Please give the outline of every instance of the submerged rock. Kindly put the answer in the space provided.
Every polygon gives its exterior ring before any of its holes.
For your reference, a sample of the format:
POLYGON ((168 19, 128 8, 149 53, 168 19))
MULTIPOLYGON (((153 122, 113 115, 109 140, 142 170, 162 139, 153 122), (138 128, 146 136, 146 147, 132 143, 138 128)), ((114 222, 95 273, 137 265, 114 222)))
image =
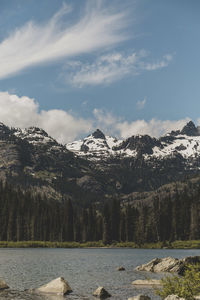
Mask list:
POLYGON ((156 258, 152 260, 146 264, 141 265, 136 267, 135 270, 139 271, 158 272, 173 272, 177 273, 181 275, 184 271, 187 264, 193 264, 200 263, 200 256, 197 256, 193 257, 187 257, 183 259, 179 259, 171 257, 161 258, 156 258))
POLYGON ((0 290, 8 289, 9 287, 4 280, 0 280, 0 290))
POLYGON ((55 279, 44 285, 40 287, 35 290, 36 293, 47 293, 51 294, 64 295, 68 293, 72 292, 72 290, 68 283, 63 277, 58 277, 60 278, 55 279))
POLYGON ((145 287, 146 286, 160 286, 161 284, 161 280, 154 279, 150 279, 148 280, 136 280, 131 283, 134 285, 139 285, 139 286, 141 285, 145 287))
POLYGON ((101 299, 104 299, 110 297, 112 296, 106 291, 104 287, 98 287, 93 294, 93 296, 98 297, 101 299))
POLYGON ((152 299, 148 296, 144 295, 137 295, 137 296, 129 298, 127 299, 130 300, 150 300, 152 299))

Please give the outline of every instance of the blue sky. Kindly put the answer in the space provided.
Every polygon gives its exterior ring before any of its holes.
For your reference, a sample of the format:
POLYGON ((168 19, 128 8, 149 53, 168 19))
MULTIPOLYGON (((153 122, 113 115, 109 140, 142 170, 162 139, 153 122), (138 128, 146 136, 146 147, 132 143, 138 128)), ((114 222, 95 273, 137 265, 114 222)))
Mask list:
POLYGON ((199 17, 200 1, 196 0, 126 0, 122 1, 114 0, 70 0, 66 1, 50 0, 37 1, 29 0, 0 0, 0 120, 10 126, 26 127, 35 125, 42 127, 61 142, 65 143, 86 135, 97 127, 109 134, 122 138, 139 133, 158 136, 176 128, 181 128, 190 118, 199 125, 200 111, 200 89, 199 78, 200 61, 199 57, 200 49, 200 21, 199 17))

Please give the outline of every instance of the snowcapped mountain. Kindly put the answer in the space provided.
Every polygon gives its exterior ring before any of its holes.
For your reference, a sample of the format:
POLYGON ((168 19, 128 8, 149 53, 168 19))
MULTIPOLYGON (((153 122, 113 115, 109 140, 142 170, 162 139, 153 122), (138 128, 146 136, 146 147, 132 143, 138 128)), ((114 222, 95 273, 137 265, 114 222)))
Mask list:
POLYGON ((184 127, 181 131, 173 131, 158 139, 145 135, 139 135, 133 136, 123 141, 109 136, 106 136, 98 129, 93 133, 84 139, 67 144, 66 147, 68 150, 73 152, 77 155, 92 160, 97 160, 106 159, 110 157, 129 157, 131 158, 143 156, 144 160, 155 159, 164 159, 169 156, 180 155, 186 159, 200 157, 200 128, 195 126, 191 120, 184 127))
POLYGON ((199 174, 200 170, 200 128, 195 126, 193 122, 188 122, 182 130, 174 131, 159 138, 151 137, 147 135, 137 135, 121 140, 105 135, 98 129, 93 133, 84 139, 65 145, 60 144, 43 130, 37 127, 33 127, 26 129, 10 128, 0 122, 0 180, 7 180, 12 184, 19 185, 26 189, 30 188, 46 194, 53 199, 62 199, 63 195, 76 199, 84 194, 93 199, 105 197, 121 197, 136 192, 152 191, 165 184, 184 179, 187 176, 195 176, 199 174))

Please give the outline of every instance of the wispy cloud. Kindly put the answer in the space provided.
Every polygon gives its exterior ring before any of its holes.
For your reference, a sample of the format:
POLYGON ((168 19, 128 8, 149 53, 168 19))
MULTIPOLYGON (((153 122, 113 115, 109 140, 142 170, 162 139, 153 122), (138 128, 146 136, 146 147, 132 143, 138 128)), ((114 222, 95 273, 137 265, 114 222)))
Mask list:
POLYGON ((73 61, 66 63, 67 75, 65 75, 66 81, 70 82, 75 86, 82 87, 88 85, 93 85, 109 84, 116 81, 121 79, 127 76, 134 76, 138 75, 142 72, 147 71, 151 71, 163 68, 167 66, 172 59, 172 55, 166 55, 161 59, 157 61, 152 63, 146 62, 148 55, 146 51, 142 50, 138 52, 139 53, 134 52, 129 55, 126 55, 122 53, 110 53, 106 55, 101 56, 91 63, 83 63, 80 61, 73 61))
POLYGON ((173 56, 169 54, 165 55, 164 55, 162 60, 158 60, 157 62, 151 63, 141 63, 141 67, 145 70, 150 71, 156 70, 164 67, 167 67, 172 59, 173 59, 173 56))
POLYGON ((105 9, 103 6, 103 1, 99 0, 96 1, 88 0, 84 13, 76 22, 69 24, 69 20, 66 21, 65 15, 70 13, 72 9, 71 7, 65 4, 62 7, 50 20, 45 23, 38 23, 30 22, 12 32, 7 38, 0 42, 0 79, 10 76, 28 67, 39 64, 57 60, 64 57, 70 57, 90 52, 114 45, 125 40, 127 37, 124 32, 124 29, 128 26, 127 13, 123 11, 117 12, 112 9, 105 9))
POLYGON ((144 109, 146 102, 146 96, 143 100, 137 101, 136 105, 138 110, 140 110, 144 109))

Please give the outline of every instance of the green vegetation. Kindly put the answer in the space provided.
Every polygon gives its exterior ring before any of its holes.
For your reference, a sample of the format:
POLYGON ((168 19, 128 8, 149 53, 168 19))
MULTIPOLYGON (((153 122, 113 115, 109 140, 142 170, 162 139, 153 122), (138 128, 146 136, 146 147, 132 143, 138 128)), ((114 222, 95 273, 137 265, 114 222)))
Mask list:
POLYGON ((196 296, 200 294, 200 265, 188 265, 184 273, 183 277, 176 276, 176 275, 164 277, 161 281, 162 281, 162 289, 158 290, 156 290, 156 294, 160 296, 163 300, 164 299, 169 295, 174 294, 184 298, 188 300, 193 300, 195 295, 196 296))
POLYGON ((104 244, 103 241, 99 241, 77 242, 64 242, 38 241, 0 241, 0 248, 122 248, 145 249, 161 249, 165 248, 176 249, 200 249, 200 241, 176 241, 172 243, 169 247, 166 247, 167 242, 163 248, 163 244, 164 243, 146 243, 142 245, 139 245, 133 242, 114 242, 110 244, 104 244), (199 247, 196 246, 199 245, 199 247))

